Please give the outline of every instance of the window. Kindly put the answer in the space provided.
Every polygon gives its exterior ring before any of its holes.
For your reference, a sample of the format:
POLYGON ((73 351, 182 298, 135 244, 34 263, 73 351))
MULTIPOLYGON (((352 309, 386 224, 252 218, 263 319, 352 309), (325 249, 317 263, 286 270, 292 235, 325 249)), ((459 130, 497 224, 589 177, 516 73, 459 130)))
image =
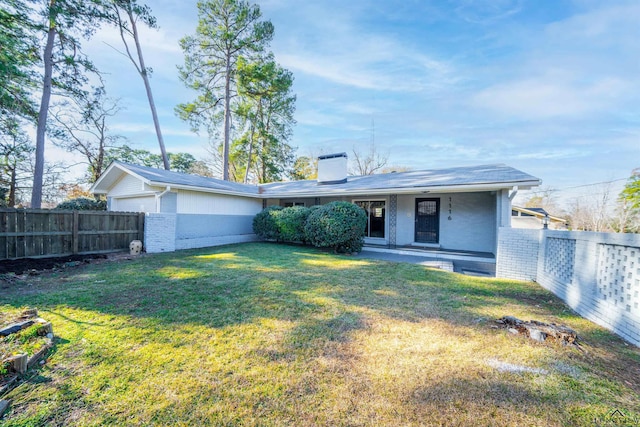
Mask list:
POLYGON ((376 238, 385 238, 385 229, 386 205, 384 200, 380 200, 378 201, 354 201, 354 204, 364 209, 367 214, 368 219, 365 233, 365 237, 376 238))
POLYGON ((284 207, 302 206, 303 206, 304 208, 305 204, 304 202, 285 202, 284 205, 284 207))

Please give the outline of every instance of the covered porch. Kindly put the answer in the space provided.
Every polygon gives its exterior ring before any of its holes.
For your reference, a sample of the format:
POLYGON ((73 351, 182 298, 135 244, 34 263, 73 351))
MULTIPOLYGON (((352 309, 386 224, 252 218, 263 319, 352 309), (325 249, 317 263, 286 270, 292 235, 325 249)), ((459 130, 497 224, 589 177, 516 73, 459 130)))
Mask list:
POLYGON ((498 227, 507 225, 510 218, 508 191, 455 192, 429 192, 398 194, 356 194, 338 197, 297 198, 293 197, 266 199, 263 206, 279 205, 283 207, 320 205, 339 200, 356 204, 365 210, 368 218, 365 233, 365 243, 368 247, 376 249, 391 249, 424 256, 454 259, 450 257, 479 258, 495 263, 495 257, 498 227))
POLYGON ((366 258, 372 258, 396 262, 406 262, 424 265, 428 267, 439 268, 447 271, 476 276, 487 277, 496 277, 496 259, 494 253, 459 250, 452 250, 437 248, 420 247, 409 245, 392 248, 388 245, 383 245, 365 244, 362 252, 359 256, 366 258))

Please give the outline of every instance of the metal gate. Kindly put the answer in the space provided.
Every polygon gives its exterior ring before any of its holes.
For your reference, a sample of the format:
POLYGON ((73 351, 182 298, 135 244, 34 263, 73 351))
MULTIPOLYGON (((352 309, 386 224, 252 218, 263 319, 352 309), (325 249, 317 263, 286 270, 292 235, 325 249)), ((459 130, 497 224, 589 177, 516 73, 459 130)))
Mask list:
POLYGON ((415 224, 415 242, 420 243, 439 243, 439 225, 440 199, 431 198, 429 199, 416 199, 415 224))

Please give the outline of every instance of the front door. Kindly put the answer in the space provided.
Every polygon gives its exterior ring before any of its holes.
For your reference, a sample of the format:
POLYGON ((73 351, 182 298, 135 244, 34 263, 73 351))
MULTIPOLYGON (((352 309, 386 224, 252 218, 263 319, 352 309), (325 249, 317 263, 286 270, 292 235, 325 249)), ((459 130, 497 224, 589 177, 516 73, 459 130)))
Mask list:
POLYGON ((440 199, 430 198, 432 199, 416 199, 415 224, 415 242, 420 243, 439 243, 439 227, 440 199))

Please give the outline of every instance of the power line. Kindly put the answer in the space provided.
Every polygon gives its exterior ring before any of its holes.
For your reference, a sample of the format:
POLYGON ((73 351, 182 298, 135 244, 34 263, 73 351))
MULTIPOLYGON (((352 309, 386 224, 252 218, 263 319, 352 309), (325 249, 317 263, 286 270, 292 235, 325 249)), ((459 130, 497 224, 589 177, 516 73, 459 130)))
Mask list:
POLYGON ((534 194, 543 193, 555 192, 559 192, 568 190, 572 189, 581 188, 598 185, 615 183, 616 182, 625 181, 629 178, 627 177, 621 178, 612 180, 593 183, 567 187, 560 189, 553 189, 553 188, 545 190, 536 190, 530 191, 534 194))

